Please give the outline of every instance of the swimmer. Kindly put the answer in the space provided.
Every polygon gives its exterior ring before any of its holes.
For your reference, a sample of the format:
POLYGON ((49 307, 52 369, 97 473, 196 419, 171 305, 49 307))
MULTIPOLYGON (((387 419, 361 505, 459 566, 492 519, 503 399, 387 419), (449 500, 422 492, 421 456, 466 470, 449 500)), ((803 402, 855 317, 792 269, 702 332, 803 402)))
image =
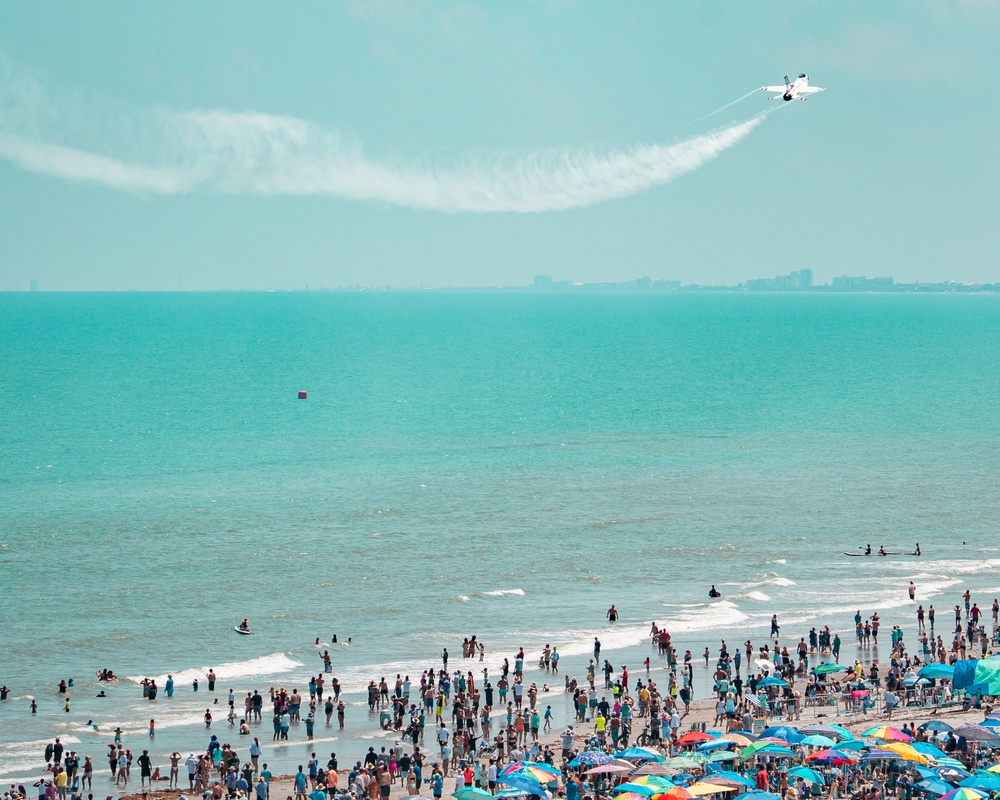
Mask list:
POLYGON ((244 618, 240 625, 240 629, 245 631, 249 631, 250 629, 248 618, 244 618))

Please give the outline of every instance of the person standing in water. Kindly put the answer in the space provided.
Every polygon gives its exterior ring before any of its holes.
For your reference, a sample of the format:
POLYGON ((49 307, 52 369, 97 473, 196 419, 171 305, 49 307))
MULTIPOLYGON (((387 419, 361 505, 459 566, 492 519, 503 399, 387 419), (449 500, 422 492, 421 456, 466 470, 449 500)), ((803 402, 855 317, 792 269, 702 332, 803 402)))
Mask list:
POLYGON ((613 603, 608 610, 606 615, 609 621, 609 622, 613 623, 617 621, 618 617, 618 611, 613 603))

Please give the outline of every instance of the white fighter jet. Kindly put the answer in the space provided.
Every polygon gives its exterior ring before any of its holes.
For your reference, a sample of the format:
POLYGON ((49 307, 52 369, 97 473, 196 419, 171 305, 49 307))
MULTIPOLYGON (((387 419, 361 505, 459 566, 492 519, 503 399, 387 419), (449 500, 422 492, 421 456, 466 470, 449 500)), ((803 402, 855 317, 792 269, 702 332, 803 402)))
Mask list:
POLYGON ((803 73, 792 83, 786 74, 785 79, 785 86, 764 86, 759 90, 774 93, 770 100, 782 100, 786 101, 797 100, 806 100, 808 95, 824 91, 822 88, 809 85, 809 79, 807 75, 803 73))

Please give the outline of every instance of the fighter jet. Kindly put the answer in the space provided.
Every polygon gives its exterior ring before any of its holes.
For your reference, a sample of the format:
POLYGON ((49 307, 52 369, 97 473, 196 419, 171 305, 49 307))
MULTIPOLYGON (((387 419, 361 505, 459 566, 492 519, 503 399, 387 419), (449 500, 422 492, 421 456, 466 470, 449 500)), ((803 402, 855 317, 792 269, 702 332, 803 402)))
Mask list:
POLYGON ((785 101, 798 100, 806 100, 808 95, 823 91, 825 90, 820 87, 810 86, 808 76, 804 73, 799 75, 795 82, 790 82, 787 74, 784 78, 785 86, 765 86, 760 88, 761 91, 775 93, 769 100, 776 100, 780 99, 785 101))

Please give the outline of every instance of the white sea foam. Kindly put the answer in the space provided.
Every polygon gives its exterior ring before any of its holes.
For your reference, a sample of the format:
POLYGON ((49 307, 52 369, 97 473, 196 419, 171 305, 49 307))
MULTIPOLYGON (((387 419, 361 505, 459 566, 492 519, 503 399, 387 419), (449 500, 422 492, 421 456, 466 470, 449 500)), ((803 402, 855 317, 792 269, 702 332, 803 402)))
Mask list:
POLYGON ((756 590, 752 590, 742 595, 737 595, 736 599, 749 599, 764 602, 770 601, 771 597, 764 593, 756 590))
POLYGON ((505 589, 488 591, 482 592, 482 595, 491 597, 498 596, 524 596, 525 594, 524 590, 519 588, 513 589, 505 589))
POLYGON ((209 669, 214 669, 220 683, 225 683, 245 678, 284 674, 304 665, 293 659, 286 653, 275 653, 270 655, 239 662, 232 662, 179 670, 154 676, 126 676, 125 680, 138 684, 146 677, 153 677, 158 686, 162 689, 169 675, 173 676, 174 684, 179 688, 192 683, 196 679, 207 688, 206 675, 209 669))

